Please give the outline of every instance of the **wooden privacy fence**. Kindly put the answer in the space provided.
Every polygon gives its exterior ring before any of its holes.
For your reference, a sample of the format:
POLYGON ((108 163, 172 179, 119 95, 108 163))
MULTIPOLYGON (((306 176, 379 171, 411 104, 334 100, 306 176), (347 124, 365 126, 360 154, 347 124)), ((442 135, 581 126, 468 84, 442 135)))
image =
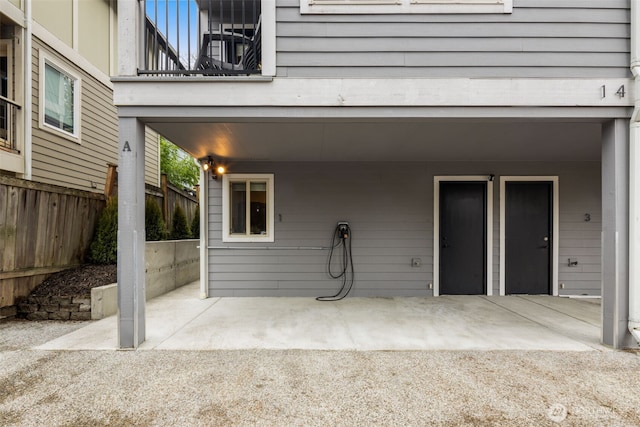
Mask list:
POLYGON ((176 206, 180 206, 184 212, 187 218, 189 226, 190 226, 196 212, 199 208, 198 202, 198 198, 180 189, 167 182, 166 175, 162 175, 161 178, 162 191, 164 194, 163 204, 160 205, 163 211, 163 217, 167 226, 168 230, 170 230, 172 225, 175 208, 176 206))
MULTIPOLYGON (((51 274, 83 263, 92 240, 98 219, 105 205, 106 195, 13 178, 0 175, 0 308, 14 306, 18 298, 28 296, 31 291, 51 274)), ((162 211, 165 223, 170 231, 176 204, 182 206, 190 225, 198 206, 197 197, 170 185, 163 175, 162 188, 146 185, 146 196, 155 200, 162 211)), ((114 170, 110 179, 108 175, 105 194, 118 194, 114 170)))
POLYGON ((26 296, 50 274, 81 264, 90 245, 98 218, 105 204, 105 197, 101 194, 71 189, 8 177, 0 176, 0 308, 14 305, 17 298, 26 296))
MULTIPOLYGON (((168 182, 166 175, 161 174, 161 188, 147 184, 145 186, 146 197, 155 201, 158 205, 162 212, 163 219, 168 232, 170 233, 176 206, 180 206, 186 215, 189 226, 190 226, 196 212, 199 208, 198 197, 176 187, 168 182)), ((107 178, 105 188, 105 195, 110 196, 117 195, 118 191, 117 178, 117 165, 113 164, 108 164, 107 178)))

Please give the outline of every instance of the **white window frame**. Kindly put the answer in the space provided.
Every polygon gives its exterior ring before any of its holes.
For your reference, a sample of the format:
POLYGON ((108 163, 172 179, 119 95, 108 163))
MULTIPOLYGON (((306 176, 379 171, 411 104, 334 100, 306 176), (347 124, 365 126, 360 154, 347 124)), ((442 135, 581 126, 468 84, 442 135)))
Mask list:
POLYGON ((51 56, 41 50, 39 61, 39 91, 40 95, 39 102, 39 127, 42 129, 77 143, 80 143, 81 127, 81 90, 82 84, 81 77, 67 66, 65 66, 51 56), (74 96, 74 109, 73 107, 74 128, 74 132, 69 132, 49 124, 45 120, 45 106, 46 102, 45 95, 45 81, 46 77, 45 66, 50 66, 73 80, 74 96))
MULTIPOLYGON (((274 174, 223 174, 222 226, 223 230, 222 237, 222 242, 274 242, 274 174), (231 218, 230 207, 230 183, 240 181, 253 181, 266 181, 267 187, 267 234, 263 235, 254 235, 248 234, 244 235, 230 234, 230 222, 231 218)), ((248 210, 251 203, 247 203, 248 210)), ((245 217, 249 219, 250 215, 245 217)))
POLYGON ((300 13, 305 14, 312 14, 316 13, 327 14, 440 14, 458 13, 462 14, 485 13, 512 13, 513 0, 300 0, 300 13))

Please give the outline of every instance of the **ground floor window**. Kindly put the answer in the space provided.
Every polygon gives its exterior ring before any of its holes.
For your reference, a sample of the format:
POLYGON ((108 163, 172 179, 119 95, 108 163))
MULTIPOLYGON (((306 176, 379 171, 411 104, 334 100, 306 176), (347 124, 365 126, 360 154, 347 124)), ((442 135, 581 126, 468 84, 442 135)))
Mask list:
POLYGON ((273 174, 229 174, 224 176, 223 183, 223 242, 234 242, 245 241, 250 242, 267 241, 274 242, 273 217, 273 174))

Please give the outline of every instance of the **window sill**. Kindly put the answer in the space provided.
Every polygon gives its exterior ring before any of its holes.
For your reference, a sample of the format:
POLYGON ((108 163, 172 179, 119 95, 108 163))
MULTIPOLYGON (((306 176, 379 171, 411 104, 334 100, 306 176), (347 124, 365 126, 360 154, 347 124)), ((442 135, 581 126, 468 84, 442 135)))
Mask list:
POLYGON ((80 133, 74 135, 42 122, 39 125, 39 129, 40 129, 49 133, 65 139, 69 141, 73 142, 79 145, 81 145, 80 133))
POLYGON ((274 243, 274 236, 257 237, 259 236, 253 237, 242 237, 224 236, 221 242, 228 243, 274 243))

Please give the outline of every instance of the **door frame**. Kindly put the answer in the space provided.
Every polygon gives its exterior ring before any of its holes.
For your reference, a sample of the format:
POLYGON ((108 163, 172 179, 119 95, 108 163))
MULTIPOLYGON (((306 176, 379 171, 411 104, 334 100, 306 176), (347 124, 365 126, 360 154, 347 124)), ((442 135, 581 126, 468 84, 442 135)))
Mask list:
POLYGON ((490 296, 493 295, 493 275, 492 271, 493 255, 493 176, 483 175, 457 175, 455 176, 434 176, 434 215, 433 222, 434 226, 433 231, 433 296, 439 296, 439 269, 440 253, 439 249, 440 231, 440 183, 443 182, 487 182, 486 222, 486 295, 490 296))
POLYGON ((506 295, 506 250, 505 246, 506 238, 506 205, 505 201, 507 181, 536 182, 543 181, 548 182, 552 182, 552 231, 552 255, 550 267, 551 269, 551 274, 552 296, 558 296, 559 237, 559 176, 500 176, 500 236, 499 240, 500 254, 499 260, 500 284, 500 296, 506 295))

